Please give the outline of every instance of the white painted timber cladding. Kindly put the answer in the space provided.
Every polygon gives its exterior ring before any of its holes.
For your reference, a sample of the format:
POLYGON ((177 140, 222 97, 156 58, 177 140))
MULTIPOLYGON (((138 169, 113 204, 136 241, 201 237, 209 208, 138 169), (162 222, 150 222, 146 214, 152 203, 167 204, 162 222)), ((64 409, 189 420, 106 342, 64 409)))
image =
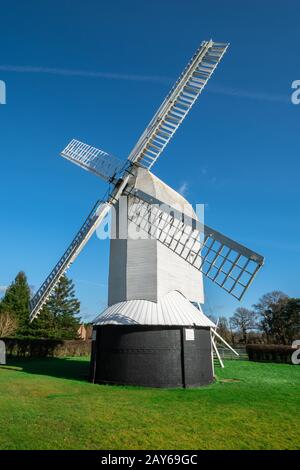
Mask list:
POLYGON ((139 299, 157 301, 158 279, 158 265, 157 252, 158 248, 156 240, 128 240, 127 245, 127 270, 126 274, 127 284, 127 299, 139 299))
POLYGON ((197 308, 193 305, 181 294, 177 291, 173 291, 160 298, 158 302, 153 302, 146 300, 131 300, 117 303, 104 310, 93 322, 94 325, 134 325, 138 324, 145 325, 158 325, 173 326, 177 325, 190 326, 215 327, 214 323, 208 318, 197 308))
MULTIPOLYGON (((204 303, 203 284, 202 273, 196 269, 171 250, 156 240, 128 240, 112 240, 110 248, 110 260, 108 306, 128 300, 146 300, 154 302, 158 302, 160 298, 173 291, 179 291, 189 300, 204 303)), ((144 168, 136 168, 136 176, 129 183, 141 190, 192 217, 196 217, 191 205, 183 197, 144 168)))

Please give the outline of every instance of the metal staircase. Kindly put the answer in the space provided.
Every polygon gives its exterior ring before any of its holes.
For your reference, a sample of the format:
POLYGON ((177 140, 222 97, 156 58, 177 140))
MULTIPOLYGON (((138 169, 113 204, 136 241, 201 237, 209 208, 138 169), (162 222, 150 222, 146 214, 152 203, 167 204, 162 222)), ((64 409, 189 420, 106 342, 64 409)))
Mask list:
POLYGON ((84 223, 71 243, 59 261, 33 297, 30 302, 30 321, 37 317, 46 301, 49 297, 61 277, 66 271, 75 259, 110 209, 110 204, 97 201, 84 223))
POLYGON ((228 48, 229 44, 215 43, 212 40, 208 41, 204 41, 196 52, 171 90, 133 149, 129 156, 129 160, 146 168, 150 169, 162 152, 192 107, 198 97, 201 93, 228 48))

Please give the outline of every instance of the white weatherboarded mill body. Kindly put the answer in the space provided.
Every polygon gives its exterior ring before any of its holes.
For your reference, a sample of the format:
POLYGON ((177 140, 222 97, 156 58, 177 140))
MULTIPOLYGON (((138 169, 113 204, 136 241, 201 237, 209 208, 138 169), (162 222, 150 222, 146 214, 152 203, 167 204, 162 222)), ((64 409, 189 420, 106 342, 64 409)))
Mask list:
MULTIPOLYGON (((203 275, 174 252, 161 243, 156 238, 152 239, 146 238, 146 233, 143 239, 134 239, 128 231, 133 230, 132 235, 140 235, 134 231, 136 225, 128 219, 127 232, 124 239, 112 239, 110 249, 109 284, 108 305, 110 306, 118 302, 130 300, 145 300, 156 302, 172 291, 177 291, 191 301, 204 303, 203 284, 203 275)), ((138 168, 135 175, 134 187, 143 191, 166 204, 192 217, 196 217, 192 207, 185 198, 164 183, 149 171, 142 168, 138 168)), ((131 205, 135 203, 129 195, 128 200, 128 210, 130 211, 131 205)), ((117 210, 117 219, 119 215, 117 210)))

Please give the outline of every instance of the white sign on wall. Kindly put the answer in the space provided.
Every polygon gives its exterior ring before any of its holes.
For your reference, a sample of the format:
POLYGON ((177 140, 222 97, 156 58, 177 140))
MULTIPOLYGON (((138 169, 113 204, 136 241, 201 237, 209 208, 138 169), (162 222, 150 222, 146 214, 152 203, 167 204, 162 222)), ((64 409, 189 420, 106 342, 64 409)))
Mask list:
POLYGON ((185 337, 186 341, 194 341, 195 337, 194 339, 194 329, 192 329, 188 328, 190 329, 185 329, 185 337))

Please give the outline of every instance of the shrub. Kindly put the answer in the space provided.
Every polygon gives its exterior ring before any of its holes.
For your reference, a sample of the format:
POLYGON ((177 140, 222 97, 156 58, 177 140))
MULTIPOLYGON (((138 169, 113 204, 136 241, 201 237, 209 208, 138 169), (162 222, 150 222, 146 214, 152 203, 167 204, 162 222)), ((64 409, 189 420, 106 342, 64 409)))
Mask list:
POLYGON ((75 356, 85 356, 90 354, 91 350, 91 341, 77 340, 33 339, 35 338, 2 338, 6 346, 6 351, 8 356, 27 357, 52 357, 75 356))
POLYGON ((287 363, 291 363, 291 357, 295 349, 290 346, 285 345, 263 344, 249 344, 245 347, 250 361, 265 362, 287 363))

